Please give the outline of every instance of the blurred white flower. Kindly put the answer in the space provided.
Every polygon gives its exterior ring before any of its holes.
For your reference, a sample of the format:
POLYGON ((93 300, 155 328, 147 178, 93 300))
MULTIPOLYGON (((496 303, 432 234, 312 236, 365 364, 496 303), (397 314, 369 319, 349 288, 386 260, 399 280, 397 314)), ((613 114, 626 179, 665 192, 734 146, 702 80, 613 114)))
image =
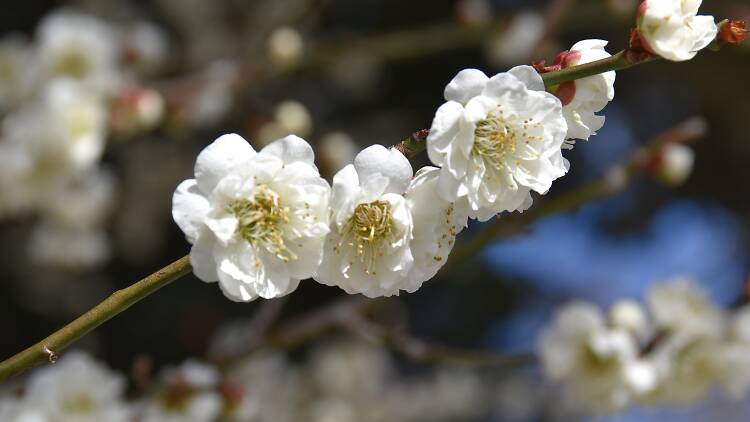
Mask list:
POLYGON ((439 190, 444 199, 451 202, 466 197, 473 217, 486 220, 500 212, 529 208, 531 201, 530 190, 543 194, 548 191, 553 181, 567 173, 567 163, 562 156, 561 149, 567 131, 567 127, 559 99, 544 90, 542 79, 531 66, 520 66, 489 78, 481 71, 474 69, 463 70, 445 87, 446 102, 436 112, 427 142, 427 151, 432 162, 440 166, 439 190))
POLYGON ((289 100, 281 103, 276 107, 275 114, 276 121, 280 123, 288 132, 287 134, 294 134, 300 136, 306 136, 311 133, 313 124, 312 118, 309 111, 305 105, 297 101, 289 100))
POLYGON ((627 299, 622 299, 614 303, 609 310, 609 322, 612 327, 628 332, 640 340, 645 339, 647 335, 651 333, 650 323, 642 306, 637 302, 627 299))
POLYGON ((122 46, 122 58, 125 63, 136 68, 140 72, 146 74, 150 74, 160 69, 166 63, 169 52, 169 42, 168 37, 164 30, 152 23, 145 21, 139 21, 127 27, 123 35, 122 46))
POLYGON ((106 133, 106 109, 97 96, 92 95, 75 81, 60 78, 48 86, 39 100, 29 104, 7 116, 3 123, 4 139, 2 147, 3 155, 8 160, 0 174, 0 186, 3 192, 1 209, 36 207, 41 200, 67 184, 77 174, 88 169, 99 160, 104 149, 106 133))
POLYGON ((84 227, 44 222, 40 222, 34 228, 27 244, 28 254, 32 260, 45 265, 70 269, 78 269, 98 267, 105 263, 110 258, 111 250, 108 236, 102 229, 95 227, 84 227))
MULTIPOLYGON (((601 129, 605 120, 604 116, 596 115, 615 97, 614 85, 616 77, 615 70, 561 84, 556 93, 563 103, 563 111, 568 127, 567 138, 588 140, 591 135, 595 135, 597 130, 601 129)), ((608 43, 607 41, 593 39, 578 42, 571 47, 570 51, 565 54, 561 64, 562 68, 588 63, 598 60, 607 58, 611 56, 604 48, 608 43)))
POLYGON ((659 381, 658 388, 647 397, 646 402, 674 405, 683 405, 696 403, 706 396, 721 374, 721 359, 724 346, 721 342, 721 331, 713 334, 705 333, 700 336, 689 336, 677 334, 665 337, 649 355, 648 360, 653 364, 657 371, 659 381))
POLYGON ((318 175, 311 146, 302 139, 291 135, 270 144, 257 153, 241 136, 232 134, 220 137, 198 155, 195 168, 195 179, 186 180, 179 185, 173 197, 173 217, 193 246, 189 257, 196 276, 206 282, 218 281, 223 292, 228 298, 238 301, 249 301, 258 297, 271 298, 285 295, 296 289, 300 280, 311 277, 317 269, 323 254, 323 243, 328 230, 330 186, 318 175))
POLYGON ((324 160, 328 169, 332 173, 341 169, 345 166, 353 161, 358 151, 358 147, 350 135, 344 132, 332 132, 325 135, 319 140, 318 151, 320 158, 324 160))
POLYGON ((454 245, 456 236, 466 225, 469 211, 465 201, 460 201, 456 204, 446 201, 439 195, 438 188, 440 169, 433 167, 424 167, 418 171, 415 177, 410 184, 405 196, 412 214, 413 228, 412 252, 415 264, 407 278, 413 283, 411 290, 417 290, 422 282, 430 280, 447 261, 450 253, 454 245))
POLYGON ((139 410, 140 422, 212 422, 218 419, 222 409, 222 399, 217 390, 220 377, 217 369, 197 361, 189 360, 176 367, 165 370, 162 377, 162 384, 160 392, 153 398, 142 403, 139 410))
POLYGON ((58 224, 73 227, 91 228, 103 226, 114 204, 116 179, 114 173, 105 168, 97 167, 75 177, 63 188, 52 193, 41 201, 42 214, 45 220, 58 224))
POLYGON ((656 171, 657 177, 663 182, 671 186, 678 186, 684 183, 690 176, 693 169, 695 158, 695 154, 691 148, 683 144, 669 143, 663 147, 658 156, 656 171))
POLYGON ((116 87, 122 77, 118 69, 120 46, 115 30, 107 23, 95 17, 71 10, 63 9, 46 16, 38 26, 36 36, 38 45, 37 52, 37 70, 41 82, 58 77, 66 77, 75 79, 99 93, 109 93, 116 87))
POLYGON ((750 390, 750 305, 745 305, 736 311, 731 320, 729 330, 729 337, 721 352, 716 358, 720 366, 719 381, 733 398, 741 399, 745 397, 750 390))
POLYGON ((653 53, 671 61, 683 61, 691 59, 696 55, 698 51, 708 46, 715 38, 718 30, 713 16, 696 16, 703 0, 645 0, 638 9, 637 27, 644 47, 653 53))
POLYGON ((581 302, 565 305, 557 314, 550 327, 545 330, 540 338, 538 352, 545 373, 551 380, 564 383, 571 395, 573 400, 595 412, 605 412, 622 409, 630 404, 638 397, 653 390, 656 385, 656 374, 654 368, 648 363, 639 359, 637 343, 633 337, 625 331, 607 327, 604 316, 595 306, 581 302))
MULTIPOLYGON (((360 152, 355 159, 353 165, 346 166, 334 176, 333 183, 331 232, 326 240, 324 259, 314 279, 321 283, 340 287, 348 293, 361 293, 369 297, 397 295, 401 289, 412 293, 419 285, 409 278, 414 262, 411 246, 413 235, 413 221, 408 202, 404 196, 413 174, 410 163, 399 151, 378 145, 373 145, 360 152)), ((424 223, 437 225, 438 221, 424 223)))
POLYGON ((32 51, 28 41, 19 36, 11 36, 3 38, 0 42, 0 110, 6 110, 13 106, 17 105, 29 95, 33 88, 31 83, 29 70, 32 65, 32 51))
POLYGON ((725 321, 723 313, 711 301, 705 292, 692 281, 684 278, 678 278, 670 281, 653 285, 649 290, 647 298, 650 312, 653 318, 655 329, 690 338, 707 335, 716 336, 722 334, 725 321))
POLYGON ((115 374, 83 352, 69 352, 54 365, 34 371, 28 381, 23 402, 24 407, 38 411, 44 415, 44 421, 65 422, 98 422, 102 421, 127 422, 131 420, 131 415, 123 400, 125 380, 121 375, 115 374))
POLYGON ((179 117, 183 123, 191 127, 199 127, 215 125, 227 114, 233 103, 232 86, 237 77, 239 70, 237 64, 227 61, 216 61, 201 74, 202 85, 198 93, 188 100, 179 111, 179 117))
POLYGON ((530 11, 524 11, 515 15, 507 29, 492 38, 486 48, 489 61, 498 66, 512 63, 527 62, 530 56, 544 35, 545 29, 545 21, 543 16, 536 12, 530 11))
POLYGON ((349 341, 337 341, 318 348, 312 356, 309 366, 313 380, 322 391, 331 396, 344 398, 364 394, 371 396, 385 391, 390 378, 394 375, 394 370, 388 357, 381 348, 375 347, 361 342, 349 341))

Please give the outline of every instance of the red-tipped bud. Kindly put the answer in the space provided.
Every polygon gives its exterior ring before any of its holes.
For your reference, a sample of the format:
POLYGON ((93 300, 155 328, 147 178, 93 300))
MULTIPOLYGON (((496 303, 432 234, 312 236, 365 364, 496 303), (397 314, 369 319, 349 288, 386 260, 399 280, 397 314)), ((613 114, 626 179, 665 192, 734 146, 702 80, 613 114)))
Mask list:
POLYGON ((646 60, 654 54, 647 42, 641 35, 639 30, 634 28, 630 30, 629 47, 626 51, 626 59, 632 64, 646 60))
POLYGON ((648 6, 648 0, 644 0, 639 6, 636 13, 636 19, 638 19, 642 17, 645 13, 648 6))
POLYGON ((560 100, 563 106, 567 105, 574 99, 576 92, 576 85, 575 81, 568 81, 559 85, 554 93, 560 100))
POLYGON ((717 37, 718 41, 722 44, 736 45, 741 43, 746 39, 748 34, 747 23, 744 21, 729 20, 720 26, 717 37))

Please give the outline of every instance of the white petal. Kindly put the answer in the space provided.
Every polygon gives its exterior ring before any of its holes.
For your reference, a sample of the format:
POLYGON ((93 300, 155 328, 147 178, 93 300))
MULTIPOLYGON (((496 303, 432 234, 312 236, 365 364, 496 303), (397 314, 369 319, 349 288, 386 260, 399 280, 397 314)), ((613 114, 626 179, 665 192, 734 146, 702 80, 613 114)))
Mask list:
POLYGON ((207 196, 212 192, 216 184, 225 176, 238 166, 248 162, 256 153, 246 140, 237 134, 228 134, 220 137, 208 146, 198 155, 195 166, 194 172, 199 187, 202 193, 207 196))
POLYGON ((689 24, 693 30, 696 41, 693 46, 693 51, 698 51, 708 46, 716 37, 718 29, 713 16, 697 16, 691 20, 689 24))
POLYGON ((214 238, 210 231, 204 228, 193 245, 190 252, 190 262, 193 269, 193 273, 201 280, 205 282, 216 282, 218 279, 216 263, 213 256, 213 251, 215 244, 214 238))
POLYGON ((459 103, 464 104, 473 97, 480 94, 489 78, 481 71, 476 69, 464 69, 457 74, 449 83, 444 90, 444 96, 447 101, 455 101, 459 103))
POLYGON ((302 162, 314 167, 314 153, 312 148, 308 142, 297 136, 293 135, 289 135, 281 139, 274 141, 262 149, 260 153, 265 154, 269 154, 281 159, 284 164, 290 164, 296 162, 302 162))
POLYGON ((514 76, 526 85, 528 89, 538 91, 545 91, 543 80, 541 76, 533 67, 526 65, 522 65, 510 69, 507 73, 514 76))
POLYGON ((427 140, 427 151, 430 158, 435 165, 442 165, 442 153, 449 147, 459 128, 459 121, 463 112, 463 106, 455 101, 449 101, 438 108, 434 117, 427 140))
POLYGON ((386 191, 401 194, 405 192, 412 177, 413 173, 410 163, 402 153, 395 149, 387 149, 381 145, 372 145, 359 153, 356 157, 354 162, 354 166, 358 174, 360 181, 365 181, 379 174, 385 177, 390 181, 386 191))
POLYGON ((174 220, 185 234, 189 242, 193 243, 198 235, 199 230, 203 225, 203 220, 210 208, 208 200, 200 193, 195 179, 188 179, 179 184, 174 193, 173 198, 172 215, 174 220))

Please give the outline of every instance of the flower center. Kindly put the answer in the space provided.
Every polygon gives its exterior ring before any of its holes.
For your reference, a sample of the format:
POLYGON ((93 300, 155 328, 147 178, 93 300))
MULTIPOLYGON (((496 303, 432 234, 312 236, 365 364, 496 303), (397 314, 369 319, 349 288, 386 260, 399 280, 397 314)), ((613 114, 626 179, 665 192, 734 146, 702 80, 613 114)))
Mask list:
POLYGON ((532 118, 523 120, 509 119, 504 116, 502 108, 498 107, 489 112, 486 118, 477 122, 474 134, 474 142, 471 153, 473 157, 482 159, 487 165, 496 170, 506 170, 509 159, 519 163, 518 155, 523 154, 524 146, 533 141, 541 140, 542 136, 534 136, 530 132, 538 130, 541 125, 532 118))
POLYGON ((279 195, 265 185, 257 185, 254 190, 253 199, 239 199, 227 205, 227 211, 235 215, 238 221, 236 233, 255 247, 261 247, 285 262, 298 257, 286 247, 282 229, 284 225, 289 223, 289 208, 282 206, 279 195))
POLYGON ((344 235, 339 243, 338 248, 345 244, 356 248, 356 254, 362 264, 367 275, 377 275, 373 268, 377 259, 383 256, 384 250, 391 241, 394 235, 394 226, 390 203, 386 201, 380 200, 357 205, 353 214, 348 221, 344 229, 344 235))
POLYGON ((71 51, 61 57, 55 65, 54 70, 56 74, 69 76, 76 79, 82 79, 88 75, 91 66, 87 57, 83 52, 71 51))
POLYGON ((89 395, 82 392, 73 395, 73 396, 63 399, 62 406, 65 411, 71 413, 87 413, 94 409, 94 403, 89 395))
POLYGON ((517 146, 517 138, 516 134, 506 122, 502 110, 498 107, 490 112, 486 118, 477 122, 474 134, 474 142, 472 150, 473 155, 481 157, 493 167, 498 170, 506 167, 505 161, 508 154, 514 154, 517 146))

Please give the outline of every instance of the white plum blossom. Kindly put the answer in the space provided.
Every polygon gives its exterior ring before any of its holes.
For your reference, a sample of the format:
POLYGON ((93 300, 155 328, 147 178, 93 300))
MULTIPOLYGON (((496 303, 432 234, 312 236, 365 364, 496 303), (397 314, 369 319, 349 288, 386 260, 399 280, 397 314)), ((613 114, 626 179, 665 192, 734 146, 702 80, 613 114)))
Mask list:
POLYGON ((544 90, 542 79, 531 66, 520 66, 489 78, 481 71, 474 69, 461 70, 446 87, 444 95, 447 102, 437 110, 427 141, 427 149, 430 160, 441 168, 438 186, 441 196, 450 203, 462 198, 468 200, 471 216, 485 221, 498 213, 528 208, 531 202, 530 190, 545 194, 554 180, 567 173, 567 162, 562 158, 561 149, 566 136, 567 127, 559 99, 544 90))
MULTIPOLYGON (((332 212, 331 231, 326 241, 324 258, 315 280, 323 284, 338 286, 350 294, 359 293, 372 297, 397 295, 400 289, 412 292, 420 286, 408 277, 415 261, 411 248, 414 224, 408 201, 404 196, 413 174, 410 163, 399 151, 378 145, 373 145, 360 152, 352 164, 345 167, 334 176, 331 204, 332 212)), ((424 224, 438 224, 435 220, 424 224)))
POLYGON ((238 301, 249 301, 258 297, 273 298, 287 294, 296 289, 300 280, 311 277, 317 269, 323 257, 323 243, 328 231, 330 186, 320 176, 315 164, 312 148, 301 138, 291 135, 274 142, 257 152, 238 134, 223 135, 198 154, 195 167, 195 179, 186 180, 179 185, 173 197, 173 217, 193 246, 189 255, 195 276, 206 282, 218 282, 227 298, 238 301))
POLYGON ((406 197, 412 214, 413 226, 412 252, 414 260, 414 265, 408 277, 415 291, 422 282, 430 280, 446 262, 455 242, 456 235, 467 225, 468 211, 465 200, 453 203, 444 200, 438 193, 438 188, 440 169, 433 167, 424 167, 417 172, 406 193, 406 197))
POLYGON ((63 9, 45 17, 37 29, 37 50, 36 65, 37 77, 41 82, 58 77, 74 78, 98 93, 109 93, 117 86, 121 77, 117 68, 120 51, 120 44, 114 29, 105 22, 94 17, 71 10, 63 9))
MULTIPOLYGON (((557 92, 563 104, 563 111, 568 127, 567 138, 588 140, 593 135, 604 125, 605 117, 597 114, 615 97, 614 85, 616 77, 615 70, 572 81, 560 85, 557 92)), ((603 40, 591 39, 581 41, 573 45, 570 50, 565 54, 561 64, 562 68, 588 63, 612 56, 604 49, 608 42, 603 40)), ((569 146, 573 144, 569 142, 565 145, 569 146)))
POLYGON ((43 415, 42 419, 27 419, 48 422, 97 422, 101 421, 126 422, 131 420, 130 412, 123 401, 124 391, 126 386, 124 377, 111 371, 82 352, 74 351, 68 353, 53 366, 38 370, 32 374, 26 386, 25 397, 22 403, 23 408, 31 409, 43 415))
POLYGON ((608 327, 604 316, 596 306, 581 302, 576 302, 568 305, 560 310, 552 324, 543 333, 538 344, 538 351, 544 371, 551 380, 565 383, 574 401, 581 405, 585 405, 598 412, 604 412, 623 408, 630 404, 638 397, 650 391, 655 387, 656 377, 654 369, 646 362, 639 359, 637 342, 627 331, 608 327))
POLYGON ((642 43, 647 50, 666 59, 674 61, 683 61, 691 59, 696 55, 698 51, 708 46, 716 37, 718 30, 713 16, 707 15, 696 16, 703 0, 645 0, 640 6, 638 12, 637 26, 642 43))

